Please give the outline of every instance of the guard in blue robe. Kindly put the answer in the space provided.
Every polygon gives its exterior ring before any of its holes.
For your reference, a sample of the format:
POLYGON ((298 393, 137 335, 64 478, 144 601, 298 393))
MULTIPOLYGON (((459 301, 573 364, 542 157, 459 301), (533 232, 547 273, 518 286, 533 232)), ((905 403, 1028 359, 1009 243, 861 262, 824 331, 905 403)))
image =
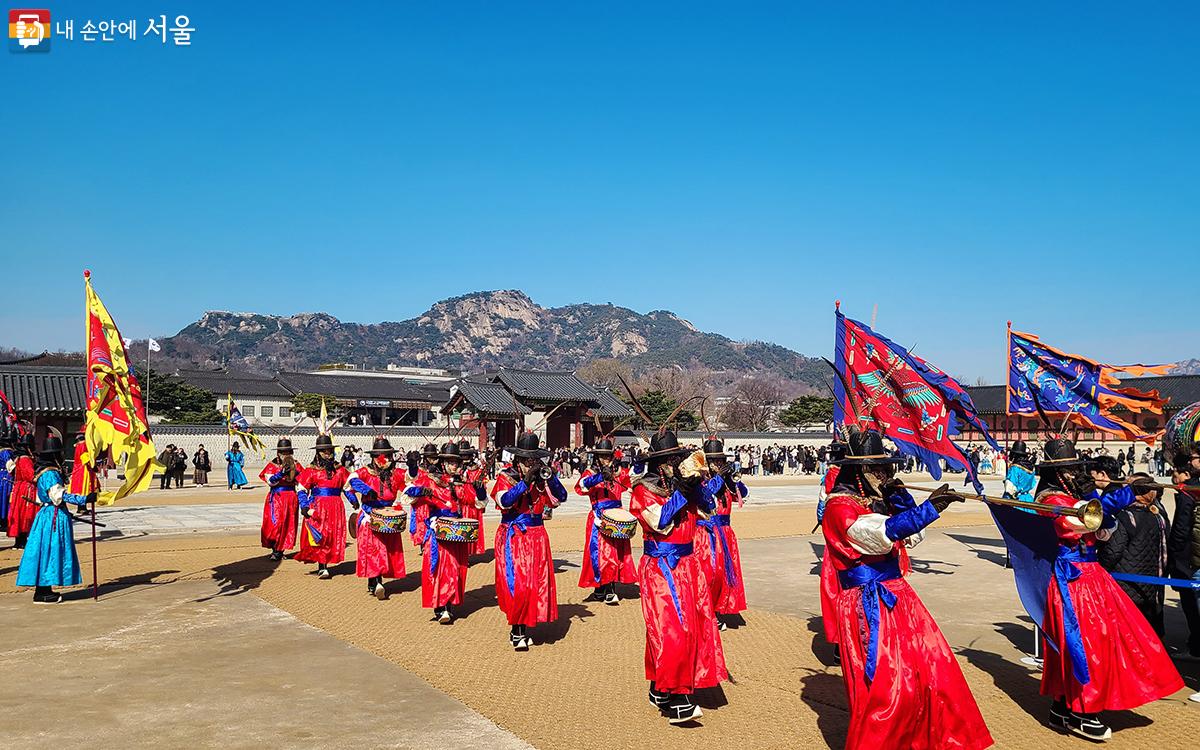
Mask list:
MULTIPOLYGON (((1033 470, 1034 456, 1029 452, 1025 442, 1017 439, 1012 445, 1009 451, 1009 467, 1006 472, 1004 497, 1025 502, 1033 502, 1037 478, 1033 470)), ((1031 509, 1022 509, 1033 514, 1037 512, 1031 509)))
POLYGON ((0 431, 0 531, 6 531, 10 497, 12 489, 12 470, 15 466, 15 454, 13 450, 14 441, 13 434, 7 427, 0 431))
POLYGON ((240 447, 238 442, 233 442, 231 450, 226 452, 225 457, 227 461, 227 480, 229 489, 240 488, 248 484, 243 468, 245 461, 245 454, 240 451, 240 447))
POLYGON ((83 583, 74 543, 72 519, 65 504, 81 506, 94 499, 94 495, 85 496, 69 493, 62 472, 62 441, 53 435, 47 437, 39 454, 36 476, 36 495, 39 506, 19 566, 16 582, 17 587, 35 587, 34 601, 40 603, 56 603, 62 600, 61 594, 53 591, 52 586, 71 586, 83 583))

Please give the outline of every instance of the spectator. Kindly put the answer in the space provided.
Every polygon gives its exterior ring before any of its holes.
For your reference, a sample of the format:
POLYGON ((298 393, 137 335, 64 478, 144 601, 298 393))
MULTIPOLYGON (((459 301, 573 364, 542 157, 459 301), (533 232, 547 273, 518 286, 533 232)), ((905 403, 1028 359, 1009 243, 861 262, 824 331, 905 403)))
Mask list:
POLYGON ((196 452, 192 458, 192 463, 194 468, 193 481, 196 486, 207 487, 207 476, 209 471, 211 471, 211 459, 204 445, 200 444, 196 452))
POLYGON ((171 480, 174 469, 175 459, 175 445, 169 444, 159 455, 158 460, 162 467, 162 473, 160 477, 160 489, 169 489, 171 486, 171 480))
MULTIPOLYGON (((1169 526, 1165 510, 1160 502, 1161 490, 1151 487, 1139 492, 1137 480, 1154 481, 1147 473, 1132 474, 1137 501, 1117 514, 1115 526, 1097 531, 1099 563, 1110 572, 1160 577, 1166 573, 1169 526)), ((1143 614, 1160 638, 1164 637, 1163 613, 1165 590, 1163 586, 1117 581, 1119 585, 1143 614)), ((1097 478, 1097 487, 1108 482, 1097 478)))
MULTIPOLYGON (((1171 521, 1168 542, 1169 569, 1173 577, 1199 580, 1200 570, 1200 521, 1198 517, 1196 500, 1200 495, 1200 449, 1195 449, 1178 456, 1169 456, 1172 462, 1172 483, 1188 485, 1186 490, 1176 492, 1174 514, 1171 521)), ((1200 658, 1200 610, 1195 589, 1177 589, 1184 614, 1189 628, 1188 649, 1191 656, 1200 658)), ((1191 698, 1200 702, 1200 692, 1191 698)))
POLYGON ((188 462, 188 457, 186 451, 181 447, 176 449, 172 471, 174 482, 176 488, 182 488, 184 476, 188 462))

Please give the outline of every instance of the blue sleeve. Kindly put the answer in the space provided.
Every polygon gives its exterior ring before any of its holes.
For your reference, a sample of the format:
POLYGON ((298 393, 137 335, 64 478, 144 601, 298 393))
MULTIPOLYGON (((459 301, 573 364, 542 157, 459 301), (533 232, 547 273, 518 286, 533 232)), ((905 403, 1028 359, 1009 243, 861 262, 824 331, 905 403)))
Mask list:
POLYGON ((927 501, 920 505, 893 515, 885 523, 885 530, 888 537, 894 541, 905 539, 921 531, 939 518, 938 512, 931 502, 927 501))
POLYGON ((603 482, 603 478, 602 474, 597 473, 586 476, 581 483, 585 489, 590 489, 603 482))
POLYGON ((421 497, 423 494, 423 487, 414 485, 406 488, 404 492, 407 496, 414 498, 421 497))
POLYGON ((474 488, 475 490, 477 503, 486 503, 487 499, 487 493, 483 481, 477 481, 474 488))
POLYGON ((739 481, 736 484, 737 490, 739 494, 743 499, 749 496, 749 491, 746 485, 743 482, 739 481))
POLYGON ((661 507, 657 527, 661 530, 672 524, 675 516, 687 505, 688 501, 686 497, 676 490, 661 507))
POLYGON ((1086 499, 1095 499, 1100 501, 1107 521, 1107 517, 1112 516, 1135 502, 1136 498, 1130 485, 1125 485, 1111 492, 1103 493, 1094 490, 1086 499))
POLYGON ((826 500, 821 498, 818 502, 816 513, 817 519, 817 523, 822 524, 826 506, 826 500))
POLYGON ((297 488, 297 495, 299 503, 299 507, 303 510, 308 508, 312 503, 312 497, 306 488, 297 488))
POLYGON ((547 483, 548 488, 550 492, 560 503, 566 501, 568 497, 567 491, 556 474, 550 477, 547 483))
POLYGON ((698 502, 698 506, 707 513, 715 510, 717 506, 716 496, 724 489, 725 485, 722 477, 716 476, 705 482, 701 483, 700 488, 700 497, 698 502))
POLYGON ((900 488, 894 491, 888 496, 888 503, 894 512, 903 512, 917 507, 915 500, 911 494, 905 489, 900 488))
POLYGON ((499 497, 499 504, 503 507, 507 508, 513 505, 528 491, 528 487, 523 479, 504 493, 499 497))

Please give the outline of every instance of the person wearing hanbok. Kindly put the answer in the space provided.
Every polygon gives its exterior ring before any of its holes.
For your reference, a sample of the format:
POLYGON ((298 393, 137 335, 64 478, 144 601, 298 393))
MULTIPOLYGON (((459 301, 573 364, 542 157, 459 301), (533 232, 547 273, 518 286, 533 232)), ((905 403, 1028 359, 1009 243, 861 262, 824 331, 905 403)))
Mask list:
POLYGON ((374 440, 370 453, 370 463, 356 470, 350 475, 344 493, 354 507, 361 508, 354 521, 357 552, 356 557, 356 575, 367 580, 367 592, 382 602, 390 597, 384 585, 384 578, 402 578, 407 574, 403 545, 404 533, 398 528, 393 531, 377 530, 370 522, 370 511, 387 508, 399 508, 403 507, 405 484, 405 469, 395 462, 395 451, 387 437, 380 436, 374 440))
MULTIPOLYGON (((1029 451, 1024 440, 1015 440, 1009 450, 1009 462, 1004 484, 1004 497, 1019 500, 1023 502, 1032 502, 1034 498, 1033 493, 1037 483, 1037 478, 1034 472, 1035 458, 1029 451)), ((1035 511, 1029 509, 1023 509, 1031 513, 1035 511)))
POLYGON ((582 588, 592 588, 594 592, 587 597, 586 601, 602 601, 610 605, 619 605, 619 597, 615 588, 616 583, 631 584, 637 580, 630 540, 611 538, 600 533, 600 517, 606 510, 622 508, 622 495, 631 488, 630 469, 617 467, 614 461, 615 447, 612 440, 603 437, 590 452, 593 456, 593 466, 582 473, 574 488, 576 493, 589 499, 592 508, 586 520, 583 558, 578 585, 582 588))
POLYGON ((527 651, 533 642, 527 630, 542 622, 553 622, 558 615, 554 566, 549 539, 544 527, 544 512, 567 500, 567 490, 545 462, 550 452, 542 448, 536 433, 524 432, 508 451, 514 458, 513 464, 499 473, 490 494, 502 513, 495 537, 495 581, 498 603, 510 626, 509 640, 515 651, 527 651))
POLYGON ((35 485, 35 465, 33 457, 34 437, 32 433, 27 433, 16 440, 12 470, 12 487, 7 517, 7 534, 15 539, 14 549, 22 549, 26 545, 34 519, 40 508, 35 485))
POLYGON ((62 469, 63 446, 60 438, 51 434, 45 440, 39 453, 36 471, 36 498, 38 506, 28 539, 19 564, 16 581, 18 587, 34 587, 34 601, 38 603, 59 603, 62 599, 61 594, 52 590, 54 586, 74 586, 83 582, 74 543, 72 520, 67 505, 84 506, 87 502, 96 500, 94 493, 85 496, 68 492, 62 469))
MULTIPOLYGON (((1096 536, 1079 518, 1040 511, 1040 515, 1052 515, 1053 530, 1058 539, 1058 553, 1047 588, 1045 613, 1041 628, 1050 647, 1045 649, 1041 693, 1053 699, 1048 721, 1052 727, 1099 742, 1111 738, 1111 728, 1100 721, 1099 712, 1109 710, 1131 710, 1174 693, 1185 684, 1151 625, 1097 559, 1096 536)), ((1073 508, 1092 500, 1100 502, 1107 520, 1133 503, 1151 482, 1148 478, 1135 478, 1131 484, 1113 489, 1087 472, 1088 460, 1078 455, 1073 442, 1062 436, 1047 441, 1044 460, 1036 466, 1039 480, 1036 502, 1073 508)))
MULTIPOLYGON (((477 482, 482 486, 485 476, 484 468, 479 462, 479 450, 471 445, 467 439, 459 440, 458 446, 463 462, 463 479, 474 486, 477 482)), ((483 555, 486 551, 486 533, 484 519, 486 507, 486 491, 484 497, 484 502, 463 504, 462 510, 464 517, 474 519, 478 524, 478 537, 475 543, 469 546, 470 555, 483 555)))
POLYGON ((225 457, 227 464, 227 484, 229 489, 240 489, 248 484, 243 468, 245 463, 245 455, 240 449, 239 443, 234 441, 230 450, 226 452, 225 457))
POLYGON ((695 690, 714 687, 729 677, 708 578, 694 551, 698 519, 709 518, 716 512, 715 489, 720 487, 718 478, 704 482, 703 453, 698 457, 679 445, 676 433, 663 429, 651 436, 645 473, 634 479, 629 508, 641 526, 644 547, 639 566, 639 586, 645 630, 644 673, 649 683, 649 701, 672 725, 698 720, 703 712, 694 699, 695 690))
MULTIPOLYGON (((439 461, 439 447, 433 443, 428 443, 423 446, 419 455, 408 454, 409 483, 410 487, 427 487, 432 485, 432 477, 440 472, 439 461)), ((428 518, 429 504, 413 502, 409 517, 409 532, 414 546, 423 554, 424 544, 428 530, 425 522, 428 518)))
POLYGON ((264 507, 260 534, 261 546, 271 550, 270 559, 277 561, 281 560, 284 552, 292 549, 295 545, 299 505, 296 487, 303 468, 294 461, 292 444, 289 438, 279 438, 277 445, 277 457, 264 467, 259 476, 268 486, 264 507))
POLYGON ((907 750, 978 749, 994 744, 953 652, 928 611, 903 576, 900 549, 919 542, 925 528, 938 519, 951 502, 962 501, 945 484, 919 506, 895 476, 898 459, 888 454, 877 431, 865 431, 849 435, 847 454, 839 463, 837 482, 827 501, 822 524, 826 544, 824 563, 837 571, 838 587, 831 603, 849 707, 847 750, 879 750, 883 748, 903 748, 907 750))
POLYGON ((313 463, 301 473, 298 490, 299 505, 302 518, 300 525, 300 549, 294 559, 302 562, 317 563, 317 576, 325 581, 333 576, 328 566, 344 561, 348 526, 345 503, 342 496, 344 487, 349 478, 349 471, 339 463, 335 455, 335 448, 329 435, 318 435, 316 443, 316 456, 313 463))
POLYGON ((0 429, 0 531, 6 531, 8 523, 8 513, 10 497, 12 492, 12 473, 15 466, 14 437, 12 432, 6 425, 0 429))
POLYGON ((709 478, 714 482, 716 507, 711 517, 698 519, 695 540, 695 552, 708 579, 720 630, 725 632, 727 625, 722 617, 735 615, 747 609, 737 538, 731 524, 731 512, 735 504, 740 507, 749 493, 748 487, 733 475, 721 440, 714 437, 705 441, 702 448, 707 463, 709 478))

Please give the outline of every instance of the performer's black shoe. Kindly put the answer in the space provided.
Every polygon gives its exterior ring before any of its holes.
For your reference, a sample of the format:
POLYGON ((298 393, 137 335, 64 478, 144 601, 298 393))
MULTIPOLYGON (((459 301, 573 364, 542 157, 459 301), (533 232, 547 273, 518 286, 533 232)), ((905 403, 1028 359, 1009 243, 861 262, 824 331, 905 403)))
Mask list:
POLYGON ((377 600, 384 601, 388 599, 389 595, 384 585, 382 577, 378 577, 376 580, 376 584, 373 590, 373 594, 377 600))
POLYGON ((450 612, 448 606, 442 609, 440 614, 438 618, 438 622, 444 625, 449 624, 452 620, 452 615, 450 612))
POLYGON ((1112 734, 1111 728, 1099 721, 1096 714, 1077 713, 1069 710, 1063 701, 1056 700, 1050 709, 1050 723, 1057 729, 1074 734, 1093 741, 1102 742, 1111 738, 1112 734))
POLYGON ((318 577, 323 580, 327 580, 331 578, 332 574, 329 570, 323 563, 318 566, 318 577))
POLYGON ((605 595, 603 589, 598 587, 598 588, 593 589, 592 593, 587 596, 584 601, 587 602, 601 602, 605 600, 605 595))
POLYGON ((840 666, 842 662, 840 651, 840 645, 834 643, 833 661, 836 666, 840 666))
POLYGON ((50 587, 43 587, 39 586, 35 588, 34 603, 45 603, 52 604, 62 602, 62 594, 53 591, 50 587))
POLYGON ((724 620, 717 616, 718 628, 719 632, 725 632, 727 629, 727 624, 724 620))
POLYGON ((619 604, 619 597, 614 588, 610 587, 604 597, 604 603, 611 606, 615 606, 619 604))
POLYGON ((690 694, 671 694, 669 703, 663 711, 670 724, 680 724, 700 718, 702 714, 700 707, 693 702, 690 694))
POLYGON ((278 550, 273 550, 269 555, 269 559, 273 561, 281 561, 283 558, 283 553, 278 550))
POLYGON ((15 539, 14 549, 23 549, 26 547, 28 536, 28 534, 18 534, 15 539))
POLYGON ((667 693, 658 692, 655 688, 655 683, 651 681, 648 695, 650 703, 662 713, 665 715, 665 711, 667 706, 670 701, 671 695, 667 693))

